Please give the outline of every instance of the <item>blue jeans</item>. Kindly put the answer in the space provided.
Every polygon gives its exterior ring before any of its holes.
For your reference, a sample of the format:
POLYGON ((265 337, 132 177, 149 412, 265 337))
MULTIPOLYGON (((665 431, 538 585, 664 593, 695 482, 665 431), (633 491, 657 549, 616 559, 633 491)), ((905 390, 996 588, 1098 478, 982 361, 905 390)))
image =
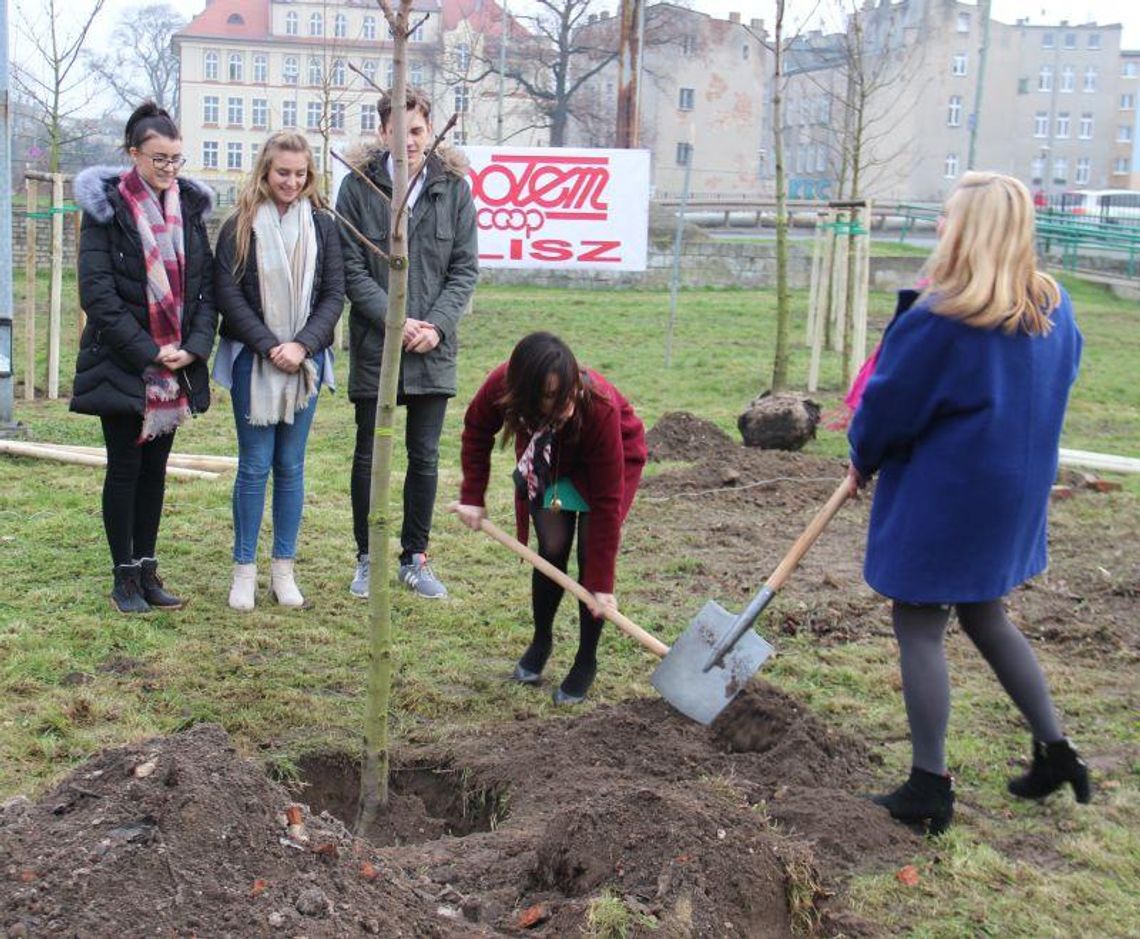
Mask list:
POLYGON ((271 469, 274 477, 272 510, 273 532, 272 558, 294 559, 302 514, 304 495, 304 463, 307 440, 316 409, 318 396, 314 396, 305 408, 295 412, 293 424, 280 423, 267 426, 252 426, 249 421, 252 354, 247 348, 238 356, 233 368, 231 395, 238 440, 239 462, 232 497, 234 532, 233 558, 235 563, 250 564, 256 560, 258 538, 264 509, 266 485, 271 469))

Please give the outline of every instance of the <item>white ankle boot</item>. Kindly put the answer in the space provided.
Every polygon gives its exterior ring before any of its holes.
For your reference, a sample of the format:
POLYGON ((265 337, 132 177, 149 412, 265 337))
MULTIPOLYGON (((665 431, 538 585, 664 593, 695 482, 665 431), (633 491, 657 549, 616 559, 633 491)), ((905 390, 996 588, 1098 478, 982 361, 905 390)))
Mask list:
POLYGON ((257 581, 257 572, 255 564, 239 564, 235 563, 233 569, 233 578, 229 598, 229 606, 235 610, 244 611, 252 611, 255 606, 255 596, 257 581))
POLYGON ((270 592, 279 605, 291 608, 300 608, 304 606, 305 601, 294 580, 294 559, 281 559, 273 558, 271 564, 271 583, 270 592))

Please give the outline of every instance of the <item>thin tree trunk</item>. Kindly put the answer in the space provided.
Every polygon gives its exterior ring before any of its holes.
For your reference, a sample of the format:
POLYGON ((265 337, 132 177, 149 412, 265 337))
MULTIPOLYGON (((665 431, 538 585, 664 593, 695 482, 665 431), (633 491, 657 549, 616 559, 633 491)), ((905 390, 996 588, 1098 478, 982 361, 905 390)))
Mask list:
POLYGON ((408 262, 406 231, 406 196, 409 184, 406 145, 407 35, 413 0, 399 0, 399 10, 394 15, 387 0, 376 0, 390 23, 394 17, 394 79, 391 117, 394 172, 391 211, 388 300, 378 396, 370 490, 369 540, 371 564, 369 617, 370 651, 367 706, 364 730, 365 747, 356 834, 363 835, 375 819, 379 807, 387 808, 390 755, 388 718, 392 672, 392 633, 389 534, 391 530, 390 493, 396 402, 406 310, 408 262))
POLYGON ((787 273, 788 253, 788 223, 786 200, 782 121, 782 30, 785 0, 777 0, 775 25, 773 93, 772 119, 776 182, 776 269, 777 291, 777 326, 772 378, 772 392, 779 392, 787 387, 790 310, 787 273))

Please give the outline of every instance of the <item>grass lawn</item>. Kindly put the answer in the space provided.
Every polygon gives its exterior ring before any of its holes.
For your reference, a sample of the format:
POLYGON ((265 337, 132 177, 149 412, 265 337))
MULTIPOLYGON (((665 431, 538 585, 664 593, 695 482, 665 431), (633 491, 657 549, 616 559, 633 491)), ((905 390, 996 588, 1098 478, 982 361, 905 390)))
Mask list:
MULTIPOLYGON (((101 470, 0 456, 0 797, 39 790, 102 747, 211 720, 223 724, 243 749, 284 774, 310 749, 359 748, 366 657, 365 608, 346 593, 354 561, 348 488, 354 426, 346 395, 346 355, 337 361, 339 392, 322 394, 309 448, 306 515, 299 548, 298 581, 318 604, 303 615, 281 612, 260 598, 257 613, 245 617, 226 607, 230 570, 230 481, 169 481, 159 553, 170 587, 193 598, 186 612, 133 618, 115 615, 108 604, 110 573, 100 514, 101 470)), ((858 913, 883 925, 885 936, 1136 936, 1140 919, 1140 768, 1134 761, 1105 804, 1079 812, 1069 800, 1041 809, 998 802, 960 824, 919 858, 920 887, 905 888, 889 874, 860 876, 850 888, 858 913), (1007 857, 991 844, 1016 835, 1047 842, 1062 861, 1036 867, 1007 857)), ((663 367, 669 300, 666 292, 487 287, 463 325, 459 398, 448 411, 442 459, 440 505, 453 498, 459 484, 458 441, 463 407, 483 376, 528 331, 543 327, 567 337, 580 359, 605 374, 633 400, 648 427, 669 410, 687 410, 734 433, 736 416, 751 397, 768 388, 774 327, 774 291, 701 290, 681 292, 670 369, 663 367)), ((438 512, 432 546, 453 593, 469 602, 424 606, 400 591, 394 599, 397 668, 393 704, 396 741, 442 738, 468 725, 528 711, 558 716, 547 702, 487 676, 506 669, 528 638, 528 579, 497 549, 438 512)), ((808 637, 788 639, 766 677, 802 698, 832 723, 901 759, 905 735, 893 642, 886 638, 820 649, 808 637)), ((1135 308, 1090 285, 1069 284, 1087 344, 1063 445, 1140 457, 1139 325, 1135 308)), ((1135 745, 1136 724, 1118 700, 1136 696, 1135 658, 1124 654, 1099 664, 1044 649, 1064 707, 1076 710, 1099 747, 1135 745)), ((989 718, 997 692, 984 670, 955 666, 957 761, 967 779, 1005 759, 1008 728, 989 718)), ((65 401, 25 403, 18 384, 16 414, 33 440, 100 445, 98 420, 68 414, 65 401)), ((212 410, 177 433, 179 452, 237 453, 228 395, 217 389, 212 410)), ((606 699, 652 694, 643 656, 608 630, 606 699)), ((75 284, 66 280, 61 380, 66 394, 75 357, 75 284)), ((806 377, 809 352, 802 346, 806 292, 796 292, 791 373, 796 384, 806 377)), ((506 461, 497 458, 489 506, 492 519, 510 519, 506 461)), ((840 403, 839 362, 827 355, 818 399, 827 413, 840 403)), ((846 452, 842 435, 823 430, 808 452, 839 457, 846 452)), ((21 299, 18 292, 14 361, 21 376, 24 359, 21 299)), ((890 296, 872 295, 872 318, 881 327, 893 310, 890 296)), ((46 280, 41 282, 39 375, 44 371, 46 280)), ((1134 476, 1118 499, 1132 511, 1140 483, 1134 476)), ((676 610, 649 610, 651 621, 675 621, 676 610)), ((570 630, 567 604, 557 629, 570 630)), ((683 570, 683 556, 660 560, 683 570)))

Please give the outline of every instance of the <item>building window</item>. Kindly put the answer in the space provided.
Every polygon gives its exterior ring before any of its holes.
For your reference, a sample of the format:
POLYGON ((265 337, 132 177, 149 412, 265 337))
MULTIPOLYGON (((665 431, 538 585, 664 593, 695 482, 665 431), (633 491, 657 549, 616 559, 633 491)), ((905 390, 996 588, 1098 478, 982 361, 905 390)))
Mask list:
POLYGON ((1079 135, 1080 139, 1091 139, 1093 135, 1094 120, 1092 112, 1084 112, 1081 116, 1079 124, 1079 135))
POLYGON ((386 87, 390 89, 394 86, 394 62, 388 60, 386 70, 386 87))
POLYGON ((817 173, 821 173, 825 171, 827 166, 827 155, 825 145, 819 144, 816 148, 816 162, 815 169, 817 173))
POLYGON ((946 156, 944 163, 944 177, 948 179, 953 179, 957 177, 959 165, 958 154, 952 153, 946 156))
POLYGON ((468 86, 464 84, 456 87, 454 94, 454 111, 461 114, 465 114, 469 112, 470 96, 470 90, 468 86))
POLYGON ((376 40, 376 18, 372 15, 367 15, 363 17, 362 34, 362 38, 366 40, 376 40))
POLYGON ((1047 111, 1037 111, 1034 116, 1034 132, 1033 136, 1036 138, 1045 138, 1048 134, 1048 121, 1049 119, 1047 111))
POLYGON ((1053 85, 1053 67, 1050 65, 1043 65, 1039 72, 1038 91, 1045 92, 1051 92, 1053 85))
POLYGON ((1075 87, 1075 68, 1071 65, 1066 65, 1062 67, 1059 86, 1061 92, 1069 93, 1074 91, 1075 87))
POLYGON ((1068 176, 1068 162, 1066 157, 1058 157, 1054 159, 1053 170, 1053 182, 1056 184, 1063 184, 1067 182, 1068 176))
POLYGON ((1045 160, 1041 157, 1037 157, 1032 160, 1031 167, 1031 178, 1034 183, 1040 183, 1043 179, 1045 167, 1045 160))
POLYGON ((252 143, 249 145, 250 159, 250 164, 251 168, 256 167, 258 157, 260 150, 260 145, 257 143, 252 143))
POLYGON ((319 37, 324 35, 324 26, 323 15, 317 11, 311 14, 309 22, 309 35, 315 37, 319 37))
POLYGON ((262 98, 253 98, 251 104, 251 114, 252 126, 256 129, 268 129, 268 99, 262 98))
POLYGON ((1064 48, 1067 50, 1075 50, 1077 47, 1077 37, 1076 33, 1070 32, 1064 33, 1064 48))
POLYGON ((679 100, 678 105, 679 109, 684 111, 693 110, 695 103, 695 89, 682 87, 679 91, 679 100))
POLYGON ((1057 114, 1056 125, 1056 130, 1055 137, 1064 139, 1068 138, 1070 133, 1070 116, 1069 112, 1061 112, 1057 114))
POLYGON ((1018 81, 1017 94, 1022 95, 1029 93, 1029 80, 1026 78, 1019 78, 1018 81))
POLYGON ((409 36, 409 42, 423 42, 425 38, 424 20, 421 20, 412 31, 409 36))
POLYGON ((236 126, 241 127, 244 123, 244 100, 239 97, 228 97, 227 116, 227 122, 229 126, 236 126))
POLYGON ((369 83, 375 84, 377 69, 377 62, 374 60, 364 60, 361 67, 361 71, 369 83))
POLYGON ((454 56, 457 70, 461 72, 466 72, 470 65, 471 54, 470 47, 467 43, 461 43, 456 46, 454 56))
POLYGON ((424 82, 424 62, 416 60, 409 63, 408 81, 414 86, 422 86, 424 82))
POLYGON ((1075 183, 1080 184, 1088 184, 1091 174, 1091 162, 1088 157, 1078 158, 1076 165, 1075 178, 1075 183))
POLYGON ((204 76, 206 80, 217 80, 219 73, 219 57, 217 51, 206 51, 204 58, 204 76))
POLYGON ((342 102, 335 102, 331 105, 329 123, 330 130, 334 131, 343 132, 346 126, 346 105, 342 102))
POLYGON ((342 13, 337 13, 334 19, 334 38, 347 38, 347 17, 342 13))
POLYGON ((1053 32, 1047 31, 1042 34, 1042 49, 1053 49, 1055 46, 1055 37, 1053 32))
POLYGON ((294 11, 290 11, 286 14, 285 21, 285 32, 287 36, 298 36, 298 14, 294 11))
POLYGON ((1097 91, 1098 79, 1098 68, 1091 66, 1086 68, 1084 74, 1083 91, 1087 93, 1097 91))
POLYGON ((1113 169, 1114 175, 1122 175, 1129 172, 1128 161, 1126 157, 1117 157, 1114 162, 1113 169))
POLYGON ((956 95, 950 97, 949 101, 947 121, 948 126, 955 127, 960 126, 961 120, 962 104, 962 100, 961 96, 956 95))
POLYGON ((687 142, 677 143, 676 150, 676 164, 680 166, 687 166, 691 162, 693 150, 693 145, 687 142))
POLYGON ((243 58, 241 54, 236 52, 231 52, 228 57, 228 79, 232 82, 238 82, 243 81, 243 58))
MULTIPOLYGON (((1101 47, 1101 34, 1097 33, 1091 33, 1088 37, 1088 48, 1091 50, 1099 50, 1101 47)), ((1079 168, 1078 170, 1078 176, 1079 174, 1079 168)))
POLYGON ((742 59, 747 62, 750 58, 750 46, 747 44, 743 44, 741 48, 742 50, 742 59))
POLYGON ((360 115, 360 128, 361 132, 375 132, 377 128, 377 105, 373 104, 362 104, 360 115))
POLYGON ((293 56, 287 56, 283 61, 283 80, 285 84, 290 84, 294 85, 298 83, 299 69, 299 63, 297 57, 293 56))
POLYGON ((204 96, 203 101, 203 124, 217 125, 219 118, 219 100, 218 96, 204 96))
POLYGON ((315 169, 319 173, 323 172, 324 156, 323 150, 320 148, 315 148, 312 153, 314 162, 315 169))
POLYGON ((696 37, 692 35, 686 35, 681 37, 680 43, 682 56, 691 56, 696 52, 697 44, 696 37))
POLYGON ((1130 93, 1121 94, 1120 101, 1120 109, 1123 110, 1130 111, 1134 109, 1135 101, 1134 95, 1130 93))
POLYGON ((253 79, 255 83, 265 84, 268 80, 268 56, 263 54, 256 54, 253 59, 253 79))
POLYGON ((1123 64, 1122 71, 1122 77, 1129 78, 1134 78, 1137 74, 1137 64, 1131 60, 1123 64))
POLYGON ((308 84, 312 86, 318 86, 322 84, 322 63, 319 57, 311 57, 308 66, 308 84))
POLYGON ((965 76, 967 73, 967 53, 957 53, 953 56, 952 63, 952 75, 957 76, 965 76))
POLYGON ((467 135, 465 131, 457 129, 453 133, 452 138, 453 136, 452 143, 456 146, 465 146, 467 143, 467 135))
POLYGON ((343 87, 346 83, 346 65, 344 59, 335 59, 332 65, 331 80, 333 85, 337 87, 343 87))
POLYGON ((957 13, 957 32, 962 33, 968 33, 970 30, 970 13, 961 11, 957 13))
POLYGON ((239 171, 243 168, 243 145, 239 142, 232 142, 227 144, 227 169, 239 171))
POLYGON ((219 145, 217 141, 204 141, 202 145, 202 166, 206 169, 217 169, 219 164, 219 145))
POLYGON ((322 107, 320 102, 308 102, 306 112, 306 125, 307 129, 315 130, 320 128, 322 113, 322 107))
POLYGON ((1131 142, 1133 138, 1132 128, 1131 125, 1119 125, 1118 127, 1117 142, 1126 143, 1131 142))
POLYGON ((287 100, 282 103, 282 126, 288 128, 297 128, 297 102, 292 100, 287 100))

